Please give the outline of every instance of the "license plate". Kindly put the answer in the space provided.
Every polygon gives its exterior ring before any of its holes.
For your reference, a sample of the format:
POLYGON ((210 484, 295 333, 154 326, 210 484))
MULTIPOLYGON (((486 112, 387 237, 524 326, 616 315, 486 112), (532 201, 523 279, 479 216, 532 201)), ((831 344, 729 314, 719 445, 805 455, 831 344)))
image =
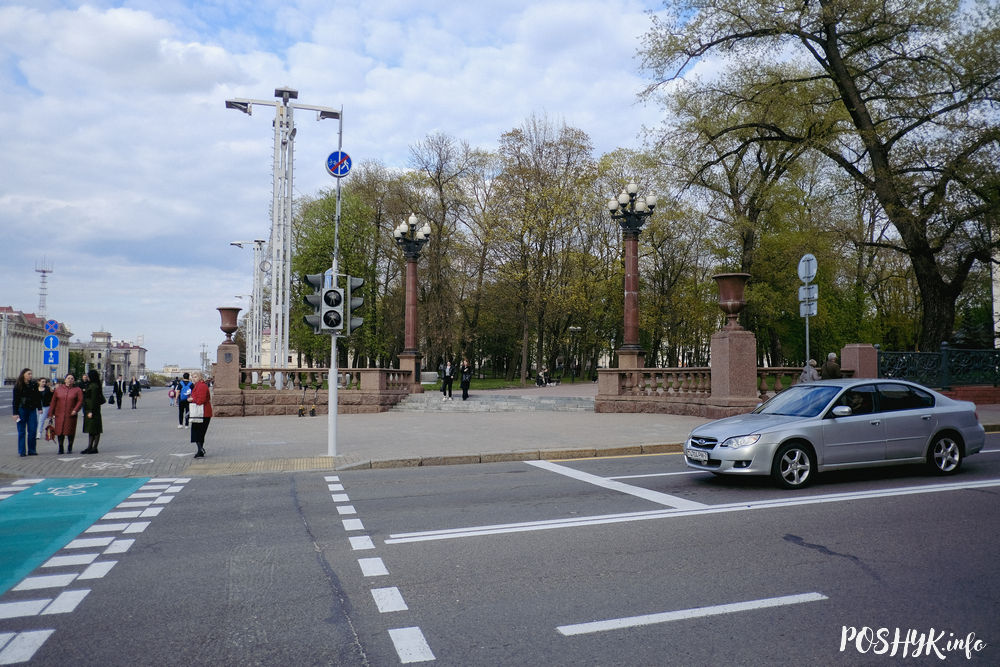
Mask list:
POLYGON ((696 461, 707 462, 709 458, 708 453, 700 450, 688 449, 686 452, 686 456, 691 459, 696 461))

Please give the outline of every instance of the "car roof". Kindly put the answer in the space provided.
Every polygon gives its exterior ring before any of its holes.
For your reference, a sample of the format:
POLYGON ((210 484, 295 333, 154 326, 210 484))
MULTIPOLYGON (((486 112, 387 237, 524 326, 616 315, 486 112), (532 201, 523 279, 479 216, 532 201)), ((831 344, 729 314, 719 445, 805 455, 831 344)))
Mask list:
POLYGON ((821 380, 797 383, 791 386, 834 386, 843 388, 875 383, 893 383, 907 385, 934 394, 939 397, 948 398, 948 397, 935 390, 915 382, 899 378, 883 378, 845 378, 821 380))

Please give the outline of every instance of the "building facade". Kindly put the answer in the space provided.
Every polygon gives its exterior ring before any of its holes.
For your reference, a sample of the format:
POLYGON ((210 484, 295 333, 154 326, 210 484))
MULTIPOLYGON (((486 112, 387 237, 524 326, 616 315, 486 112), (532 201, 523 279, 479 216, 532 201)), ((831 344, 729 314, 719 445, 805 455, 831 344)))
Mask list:
POLYGON ((84 356, 85 370, 96 369, 100 374, 105 384, 111 384, 119 375, 128 381, 134 376, 138 378, 146 375, 146 349, 131 342, 113 341, 110 332, 92 332, 92 339, 86 343, 78 340, 69 344, 69 350, 81 352, 84 356))
POLYGON ((23 368, 30 368, 35 377, 62 377, 68 370, 69 339, 72 334, 61 322, 55 333, 48 333, 45 328, 45 319, 32 313, 26 313, 16 310, 9 306, 0 306, 0 377, 3 384, 13 384, 23 368), (58 340, 58 347, 49 349, 45 347, 45 338, 53 334, 58 340), (46 359, 53 357, 45 352, 57 352, 58 364, 46 364, 46 359))

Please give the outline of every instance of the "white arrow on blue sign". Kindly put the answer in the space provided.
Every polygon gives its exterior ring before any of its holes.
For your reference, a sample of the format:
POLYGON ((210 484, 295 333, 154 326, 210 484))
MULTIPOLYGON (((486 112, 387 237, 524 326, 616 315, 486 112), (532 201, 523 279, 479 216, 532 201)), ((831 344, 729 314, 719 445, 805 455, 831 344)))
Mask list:
POLYGON ((43 365, 59 365, 59 350, 45 350, 43 353, 43 365))
POLYGON ((44 338, 43 342, 46 349, 58 349, 59 345, 59 340, 57 336, 53 335, 49 335, 44 338))

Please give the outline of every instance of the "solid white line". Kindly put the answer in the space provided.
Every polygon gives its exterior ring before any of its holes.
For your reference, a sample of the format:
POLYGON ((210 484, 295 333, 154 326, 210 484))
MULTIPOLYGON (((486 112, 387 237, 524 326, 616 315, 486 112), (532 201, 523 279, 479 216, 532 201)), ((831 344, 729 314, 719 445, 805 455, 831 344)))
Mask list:
POLYGON ((341 506, 337 506, 338 514, 343 515, 351 515, 356 514, 355 508, 351 505, 345 505, 341 506))
POLYGON ((0 619, 7 619, 28 616, 34 616, 40 613, 51 601, 50 599, 42 599, 40 600, 30 600, 4 603, 0 603, 0 619))
POLYGON ((370 589, 379 612, 386 613, 408 610, 408 607, 402 597, 397 587, 388 587, 382 588, 370 589))
POLYGON ((100 555, 96 553, 88 554, 77 554, 61 556, 56 556, 52 557, 41 566, 43 567, 61 567, 70 566, 89 565, 100 555))
POLYGON ((114 567, 117 561, 104 561, 94 563, 87 567, 79 576, 77 580, 95 579, 102 578, 114 567))
POLYGON ((17 634, 0 652, 0 665, 15 664, 29 661, 35 653, 54 631, 53 629, 22 632, 17 634))
POLYGON ((344 529, 347 531, 364 530, 364 525, 360 519, 343 519, 342 522, 344 529))
POLYGON ((612 476, 605 478, 610 480, 632 479, 658 477, 681 475, 702 474, 706 474, 705 471, 695 470, 690 470, 688 471, 659 473, 634 475, 612 476))
POLYGON ((405 664, 417 662, 434 661, 435 657, 425 639, 419 627, 396 628, 388 631, 401 662, 405 664))
POLYGON ((0 493, 0 500, 6 499, 11 497, 15 494, 10 494, 0 493))
POLYGON ((81 590, 65 591, 59 594, 41 613, 41 615, 68 613, 73 612, 78 605, 89 593, 91 589, 79 589, 81 590))
POLYGON ((84 548, 103 547, 112 543, 115 538, 111 537, 103 537, 99 538, 80 538, 72 541, 63 548, 67 549, 84 548))
POLYGON ((366 550, 375 548, 374 544, 369 536, 354 536, 349 538, 350 543, 353 550, 366 550))
POLYGON ((367 577, 388 575, 389 573, 381 558, 376 557, 372 558, 361 558, 357 560, 362 571, 363 576, 367 577))
POLYGON ((46 588, 64 587, 71 584, 78 575, 74 574, 54 575, 46 575, 42 576, 28 577, 23 580, 11 590, 19 591, 28 590, 36 590, 46 588))
POLYGON ((734 512, 870 499, 1000 486, 1000 479, 936 484, 866 491, 858 491, 810 496, 798 496, 753 502, 733 503, 702 507, 698 509, 667 509, 605 515, 585 516, 517 523, 479 526, 395 534, 384 540, 386 544, 452 539, 478 536, 596 525, 734 512))
POLYGON ((559 633, 565 636, 585 634, 704 617, 781 606, 824 600, 829 598, 819 593, 801 594, 689 609, 584 623, 560 626, 556 628, 559 633))
POLYGON ((103 555, 125 553, 134 544, 135 540, 133 539, 117 539, 108 548, 104 550, 103 555))
POLYGON ((635 496, 659 504, 681 509, 689 509, 705 507, 706 505, 674 496, 610 480, 606 478, 580 471, 548 461, 525 461, 527 464, 607 489, 635 496))

